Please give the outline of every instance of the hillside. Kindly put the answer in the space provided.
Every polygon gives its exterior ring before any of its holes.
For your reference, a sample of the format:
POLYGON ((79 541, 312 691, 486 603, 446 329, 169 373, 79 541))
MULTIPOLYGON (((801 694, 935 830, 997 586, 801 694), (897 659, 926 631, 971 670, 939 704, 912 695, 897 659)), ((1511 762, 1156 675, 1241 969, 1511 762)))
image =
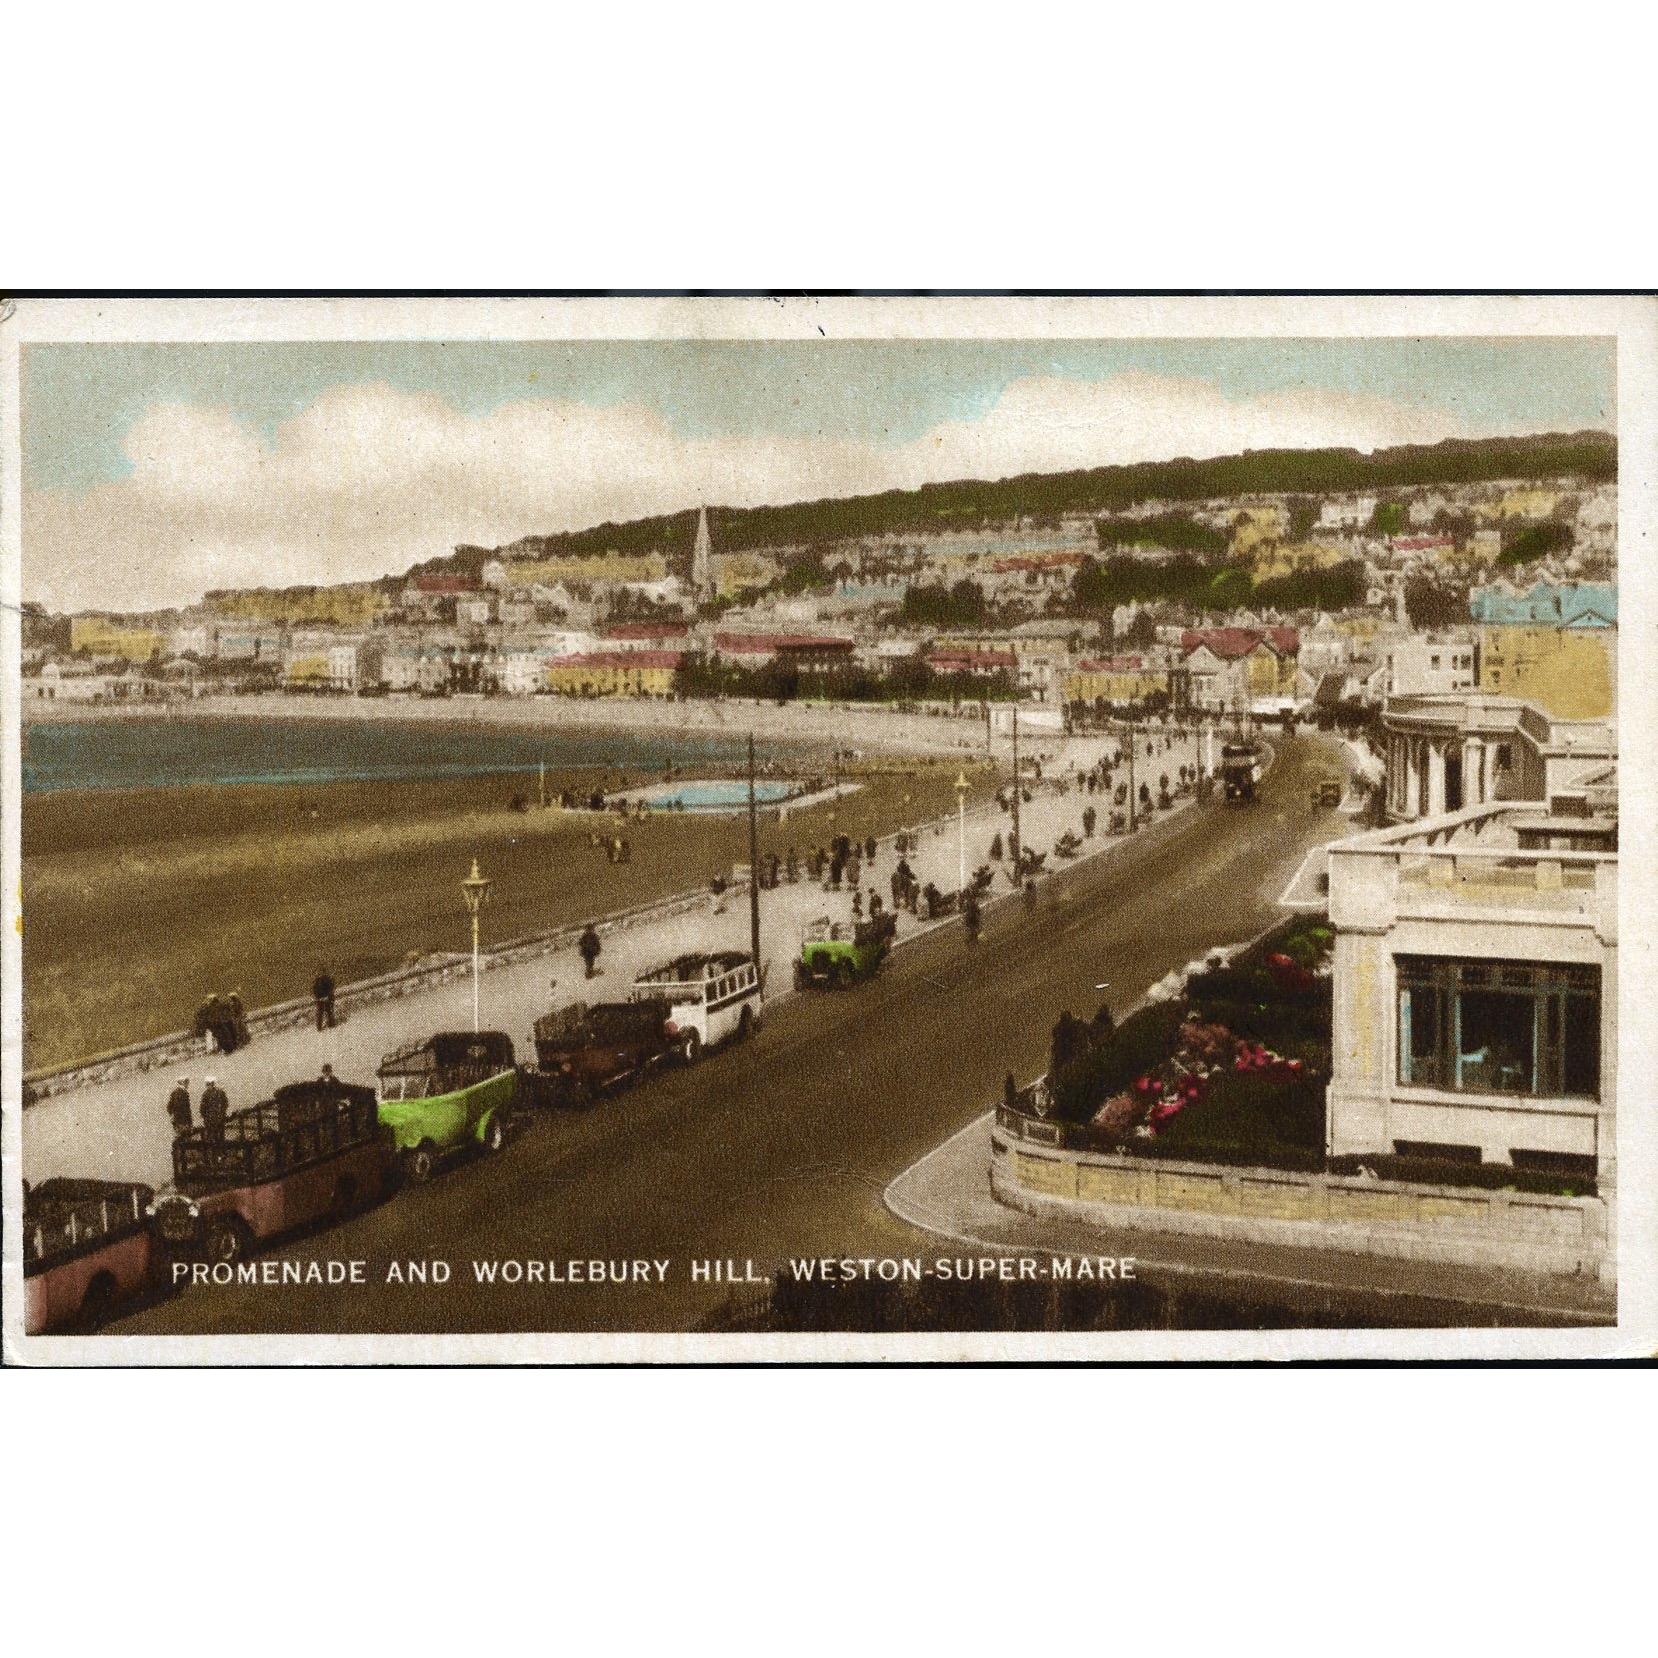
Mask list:
MULTIPOLYGON (((715 546, 725 552, 753 551, 864 536, 925 535, 972 529, 1025 516, 1044 517, 1121 511, 1147 501, 1191 501, 1255 493, 1334 493, 1575 475, 1596 483, 1617 477, 1617 441, 1610 433, 1585 432, 1506 439, 1455 440, 1362 453, 1353 449, 1265 450, 1206 460, 1189 459, 926 485, 911 490, 749 508, 709 507, 715 546)), ((464 547, 413 567, 420 572, 456 567, 474 569, 490 557, 555 557, 690 548, 696 514, 688 511, 519 540, 501 548, 464 547)))

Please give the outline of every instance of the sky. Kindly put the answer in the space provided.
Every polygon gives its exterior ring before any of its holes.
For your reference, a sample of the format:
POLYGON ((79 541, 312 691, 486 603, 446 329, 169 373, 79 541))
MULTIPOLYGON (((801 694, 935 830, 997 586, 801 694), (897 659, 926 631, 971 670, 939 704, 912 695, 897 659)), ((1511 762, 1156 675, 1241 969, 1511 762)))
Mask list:
POLYGON ((485 545, 698 505, 755 505, 978 477, 1287 446, 1348 445, 1366 450, 1404 442, 1614 426, 1613 344, 1595 339, 1503 339, 773 342, 29 344, 22 359, 24 593, 58 610, 146 608, 193 603, 207 588, 371 579, 468 543, 485 545))

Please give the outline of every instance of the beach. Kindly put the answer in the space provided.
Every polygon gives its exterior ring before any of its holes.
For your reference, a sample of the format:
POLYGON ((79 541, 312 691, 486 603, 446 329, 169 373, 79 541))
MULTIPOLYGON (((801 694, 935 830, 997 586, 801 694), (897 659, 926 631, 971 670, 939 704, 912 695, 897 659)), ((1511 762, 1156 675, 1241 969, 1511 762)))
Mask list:
MULTIPOLYGON (((412 956, 466 950, 471 940, 460 885, 474 856, 494 883, 480 929, 486 946, 706 885, 748 859, 746 815, 663 811, 622 825, 616 814, 539 808, 536 776, 482 776, 396 781, 66 790, 26 795, 23 804, 25 1066, 33 1071, 185 1027, 207 993, 237 991, 250 1009, 305 994, 320 967, 341 984, 395 968, 412 956), (613 864, 593 839, 626 834, 631 862, 613 864), (527 810, 513 810, 513 795, 526 796, 527 810)), ((760 819, 761 854, 824 843, 835 833, 878 834, 955 811, 958 758, 882 754, 842 765, 856 792, 795 810, 780 825, 775 808, 760 819)), ((549 772, 548 790, 592 788, 593 771, 549 772)), ((970 805, 995 792, 992 772, 969 764, 970 805)), ((638 769, 607 776, 614 787, 651 781, 638 769)))
POLYGON ((272 695, 206 696, 159 707, 32 701, 23 706, 23 728, 55 722, 111 719, 165 722, 170 718, 251 717, 261 720, 343 719, 390 722, 433 722, 444 725, 510 727, 582 732, 710 734, 741 740, 751 733, 760 741, 787 742, 811 749, 857 748, 911 754, 984 752, 987 737, 982 714, 917 713, 877 704, 771 703, 745 700, 583 699, 550 696, 421 698, 407 695, 375 697, 272 695))

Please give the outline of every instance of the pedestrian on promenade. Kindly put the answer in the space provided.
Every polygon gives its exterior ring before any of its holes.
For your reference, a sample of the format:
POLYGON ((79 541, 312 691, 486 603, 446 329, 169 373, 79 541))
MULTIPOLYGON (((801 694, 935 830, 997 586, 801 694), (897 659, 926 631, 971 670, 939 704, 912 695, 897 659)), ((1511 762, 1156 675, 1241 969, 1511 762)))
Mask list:
POLYGON ((339 1087, 338 1082, 331 1064, 325 1062, 322 1066, 319 1081, 320 1085, 326 1090, 331 1092, 339 1087))
POLYGON ((861 919, 863 914, 863 901, 861 889, 855 888, 852 895, 852 912, 855 920, 861 919))
POLYGON ((202 1124, 209 1138, 222 1141, 229 1105, 228 1097, 213 1076, 208 1076, 200 1101, 202 1124))
POLYGON ((224 1051, 229 1052, 249 1044, 251 1037, 244 1005, 238 991, 232 991, 226 1001, 226 1023, 230 1040, 224 1051))
POLYGON ((877 919, 881 914, 884 907, 884 903, 877 890, 871 886, 869 890, 868 911, 871 919, 877 919))
POLYGON ((166 1108, 175 1137, 189 1131, 192 1125, 189 1089, 190 1080, 188 1076, 180 1076, 168 1098, 166 1108))
POLYGON ((590 979, 596 976, 596 963, 602 948, 600 939, 593 924, 589 922, 578 940, 578 951, 584 963, 585 978, 590 979))
POLYGON ((334 1027, 336 1023, 334 1006, 335 984, 326 968, 319 967, 312 988, 316 1017, 316 1027, 318 1031, 334 1027))
POLYGON ((876 858, 878 843, 874 834, 869 834, 865 841, 865 854, 866 862, 873 865, 876 858))

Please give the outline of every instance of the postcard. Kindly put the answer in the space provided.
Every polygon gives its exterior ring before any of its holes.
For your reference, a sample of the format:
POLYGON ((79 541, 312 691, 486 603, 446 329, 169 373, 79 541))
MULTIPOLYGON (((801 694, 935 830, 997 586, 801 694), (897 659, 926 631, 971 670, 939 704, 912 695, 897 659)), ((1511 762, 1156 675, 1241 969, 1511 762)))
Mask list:
POLYGON ((1642 964, 1651 945, 1656 306, 1598 296, 1143 297, 19 300, 0 319, 0 559, 4 604, 4 1355, 16 1365, 974 1361, 1628 1356, 1654 1345, 1654 1132, 1642 964))

